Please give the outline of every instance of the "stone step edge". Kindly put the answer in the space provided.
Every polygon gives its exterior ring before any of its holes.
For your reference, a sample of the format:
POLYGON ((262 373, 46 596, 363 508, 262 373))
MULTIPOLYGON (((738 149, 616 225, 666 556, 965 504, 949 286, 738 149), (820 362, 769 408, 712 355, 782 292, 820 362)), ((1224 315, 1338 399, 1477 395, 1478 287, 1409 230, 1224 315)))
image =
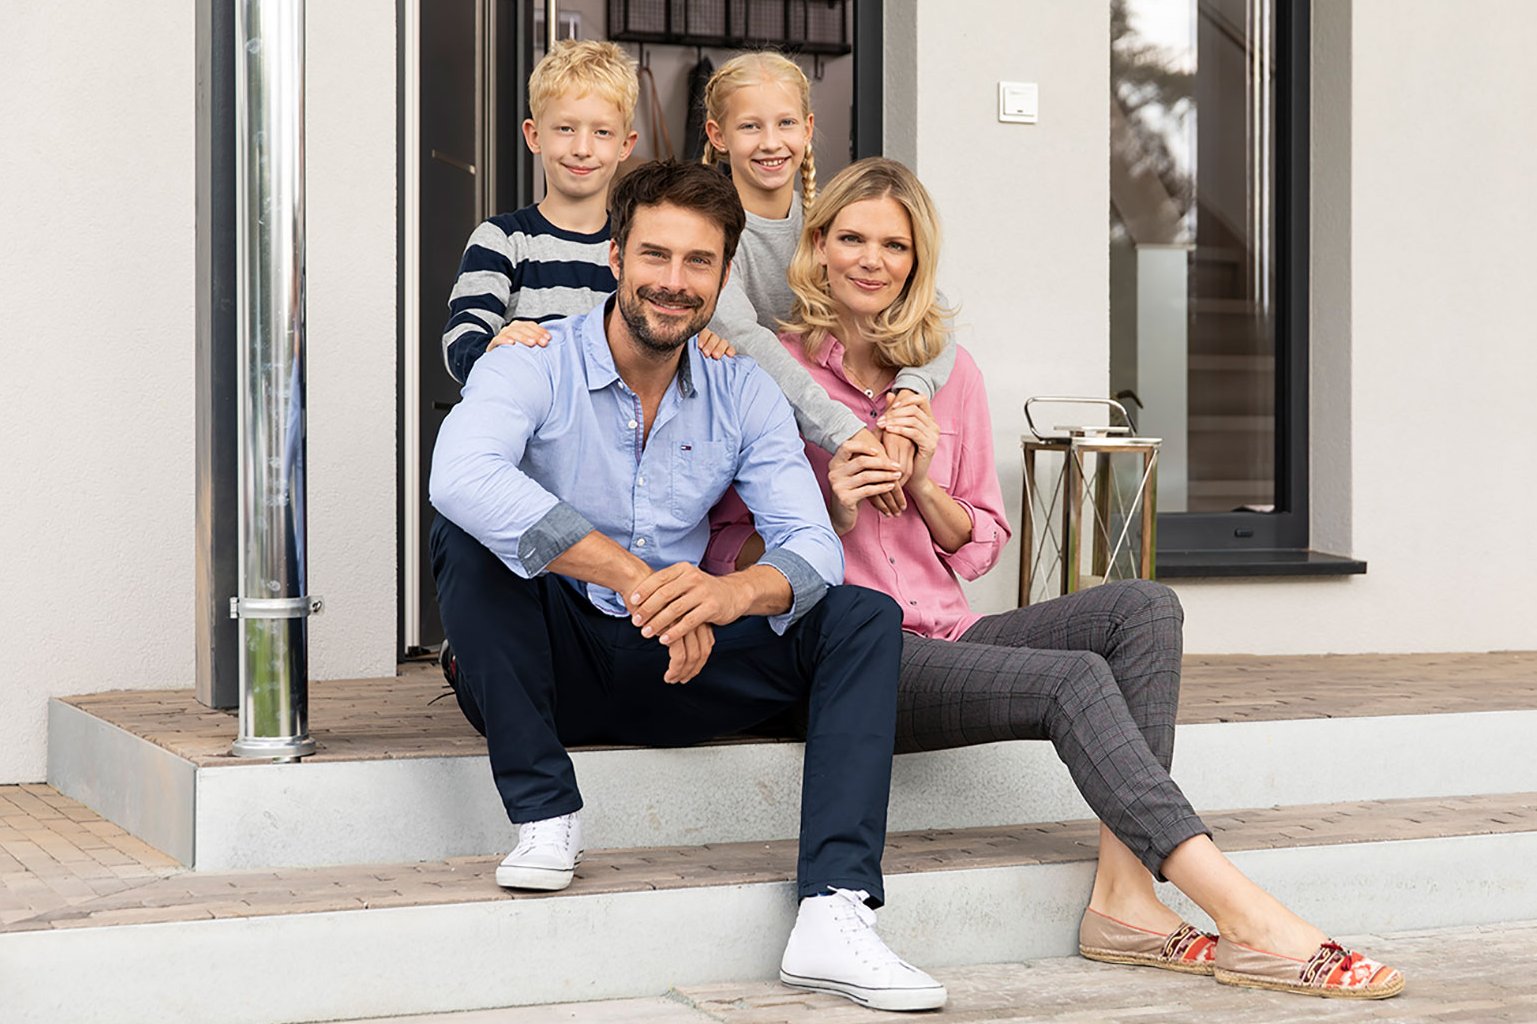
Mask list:
MULTIPOLYGON (((497 887, 493 878, 500 856, 456 858, 444 862, 224 873, 184 872, 12 922, 0 932, 168 922, 201 918, 243 918, 442 904, 521 902, 610 894, 788 882, 794 878, 797 843, 780 841, 589 851, 570 889, 556 893, 511 892, 497 887)), ((1307 805, 1218 811, 1203 816, 1220 848, 1232 852, 1537 832, 1537 793, 1307 805)), ((889 833, 883 860, 885 876, 1092 862, 1097 854, 1099 822, 1084 820, 951 830, 889 833)))
MULTIPOLYGON (((482 756, 203 769, 66 703, 50 704, 49 781, 179 862, 212 871, 265 868, 274 865, 338 865, 485 855, 508 846, 512 834, 482 756)), ((1528 739, 1537 729, 1537 710, 1181 726, 1173 774, 1196 808, 1290 804, 1327 792, 1341 799, 1386 799, 1537 790, 1537 756, 1528 739)), ((671 749, 583 750, 573 756, 588 805, 587 834, 596 846, 621 848, 785 838, 797 832, 801 752, 795 744, 756 743, 671 749)), ((958 828, 1083 817, 1090 813, 1047 741, 1023 741, 898 756, 893 769, 892 829, 958 828)))
MULTIPOLYGON (((74 1024, 159 1024, 167 1019, 218 1019, 224 1024, 283 1024, 655 995, 677 987, 772 977, 795 911, 791 886, 779 882, 643 893, 603 893, 583 898, 386 909, 372 911, 0 934, 0 991, 6 992, 7 1024, 69 1020, 74 1024), (307 964, 308 971, 274 970, 280 964, 307 964), (260 993, 261 998, 231 999, 230 992, 260 993)), ((1537 852, 1537 832, 1239 852, 1234 857, 1240 868, 1304 916, 1337 934, 1395 931, 1537 918, 1537 881, 1526 868, 1537 852)), ((1011 962, 1070 955, 1092 878, 1091 864, 1077 863, 893 875, 879 929, 894 949, 921 966, 1011 962)))

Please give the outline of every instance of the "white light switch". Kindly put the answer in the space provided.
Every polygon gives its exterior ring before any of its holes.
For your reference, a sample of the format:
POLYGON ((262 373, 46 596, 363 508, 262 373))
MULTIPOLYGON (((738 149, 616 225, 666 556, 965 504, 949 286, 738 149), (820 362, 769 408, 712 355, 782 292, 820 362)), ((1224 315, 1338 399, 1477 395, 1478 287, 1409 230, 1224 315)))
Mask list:
POLYGON ((1039 88, 1037 83, 1001 82, 999 84, 999 105, 998 118, 1001 122, 1034 124, 1038 122, 1038 110, 1039 88))

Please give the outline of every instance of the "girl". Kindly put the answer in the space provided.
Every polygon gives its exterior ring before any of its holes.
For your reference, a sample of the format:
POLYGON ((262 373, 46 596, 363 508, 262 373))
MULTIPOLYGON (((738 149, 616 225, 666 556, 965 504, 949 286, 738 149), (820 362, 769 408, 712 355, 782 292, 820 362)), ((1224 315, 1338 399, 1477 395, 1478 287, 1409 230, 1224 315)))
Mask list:
MULTIPOLYGON (((809 81, 796 63, 772 51, 746 52, 724 63, 710 78, 704 93, 707 144, 704 163, 726 163, 747 215, 747 225, 710 329, 756 359, 775 379, 794 406, 804 436, 826 452, 835 452, 852 438, 853 449, 875 455, 869 448, 879 431, 836 401, 784 353, 773 336, 794 303, 785 275, 800 236, 805 209, 814 205, 816 193, 814 126, 809 81)), ((904 368, 893 382, 893 390, 929 396, 946 381, 955 360, 953 345, 944 345, 931 358, 904 368)), ((882 437, 885 452, 899 464, 904 482, 910 473, 915 450, 909 440, 894 433, 882 437)), ((879 511, 896 515, 906 504, 900 488, 874 496, 879 511)))
MULTIPOLYGON (((904 613, 904 645, 899 699, 898 752, 1009 740, 1049 737, 1101 824, 1097 875, 1080 931, 1080 950, 1087 958, 1209 975, 1229 984, 1356 998, 1388 998, 1404 988, 1402 973, 1342 948, 1246 878, 1213 844, 1207 829, 1169 775, 1179 683, 1182 613, 1171 590, 1150 581, 1122 581, 999 615, 980 616, 969 609, 956 577, 976 578, 995 564, 1009 532, 993 458, 991 426, 981 374, 968 354, 960 351, 951 379, 930 398, 914 395, 881 407, 901 368, 924 363, 945 343, 946 328, 934 298, 939 232, 930 197, 909 170, 893 161, 872 158, 850 166, 818 197, 787 273, 796 300, 781 342, 836 399, 886 431, 912 440, 917 452, 905 488, 916 514, 884 520, 860 503, 899 486, 898 474, 878 458, 857 454, 827 455, 808 444, 808 455, 824 484, 831 520, 845 543, 847 582, 884 591, 897 599, 904 613), (1156 899, 1153 878, 1171 880, 1216 921, 1222 939, 1199 933, 1156 899)), ((730 565, 745 537, 739 525, 716 531, 711 561, 730 565)))

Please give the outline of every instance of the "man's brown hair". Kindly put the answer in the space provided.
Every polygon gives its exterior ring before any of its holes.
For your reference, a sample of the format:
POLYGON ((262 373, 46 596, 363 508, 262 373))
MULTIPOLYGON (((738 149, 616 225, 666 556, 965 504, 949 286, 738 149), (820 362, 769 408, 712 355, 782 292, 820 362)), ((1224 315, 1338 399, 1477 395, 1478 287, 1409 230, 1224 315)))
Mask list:
POLYGON ((729 179, 715 170, 699 164, 670 160, 652 162, 642 165, 622 178, 614 185, 609 198, 611 237, 623 254, 637 207, 668 204, 699 213, 718 224, 723 231, 724 243, 722 275, 733 258, 745 223, 745 215, 737 191, 729 179))

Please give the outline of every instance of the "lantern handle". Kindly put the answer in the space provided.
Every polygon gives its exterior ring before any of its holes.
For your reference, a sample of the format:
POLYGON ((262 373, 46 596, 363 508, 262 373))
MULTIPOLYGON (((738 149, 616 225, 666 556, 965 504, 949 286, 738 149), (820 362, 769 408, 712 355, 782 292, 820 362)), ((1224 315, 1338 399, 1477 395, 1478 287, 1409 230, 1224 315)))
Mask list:
POLYGON ((1037 396, 1027 399, 1024 405, 1024 413, 1030 430, 1038 440, 1059 440, 1076 436, 1112 436, 1129 435, 1131 431, 1131 419, 1124 406, 1114 399, 1104 398, 1064 396, 1037 396), (1104 406, 1113 413, 1119 413, 1124 425, 1089 426, 1061 425, 1054 428, 1058 433, 1045 434, 1035 426, 1031 413, 1031 406, 1036 404, 1080 404, 1104 406))

